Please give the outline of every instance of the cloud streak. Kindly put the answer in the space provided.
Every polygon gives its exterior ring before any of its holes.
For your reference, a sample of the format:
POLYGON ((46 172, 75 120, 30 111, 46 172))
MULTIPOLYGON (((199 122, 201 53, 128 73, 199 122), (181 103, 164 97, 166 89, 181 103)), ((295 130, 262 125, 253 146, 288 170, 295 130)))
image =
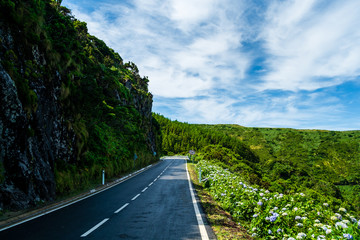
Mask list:
POLYGON ((141 74, 148 76, 150 80, 149 90, 154 94, 154 111, 159 112, 170 118, 188 122, 201 123, 233 123, 248 126, 336 129, 360 129, 359 113, 355 114, 352 109, 358 101, 355 92, 360 92, 358 81, 360 73, 360 31, 358 27, 360 16, 356 10, 360 8, 360 2, 356 0, 341 1, 309 0, 270 1, 252 0, 173 0, 167 1, 153 0, 117 1, 113 0, 89 1, 64 0, 63 4, 72 9, 75 17, 87 22, 90 33, 102 39, 127 61, 135 62, 138 66, 141 74), (349 94, 340 94, 339 89, 349 94))
POLYGON ((360 9, 360 1, 354 1, 341 2, 335 1, 326 1, 328 4, 323 1, 307 0, 296 1, 274 2, 270 7, 267 14, 268 23, 262 32, 265 43, 265 47, 269 56, 267 62, 269 69, 268 74, 264 76, 264 82, 262 89, 305 90, 311 90, 338 85, 360 75, 360 46, 359 41, 360 31, 358 28, 354 28, 354 24, 360 22, 360 15, 356 13, 356 9, 360 9))

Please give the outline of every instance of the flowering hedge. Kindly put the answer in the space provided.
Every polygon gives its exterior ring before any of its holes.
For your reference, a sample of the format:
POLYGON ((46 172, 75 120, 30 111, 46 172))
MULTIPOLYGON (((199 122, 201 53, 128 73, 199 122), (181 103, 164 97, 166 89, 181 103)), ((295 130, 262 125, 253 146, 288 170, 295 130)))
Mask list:
POLYGON ((255 186, 250 186, 243 181, 241 177, 217 166, 201 160, 197 165, 197 172, 201 167, 202 184, 208 189, 210 193, 222 206, 226 210, 230 212, 235 221, 243 221, 247 222, 252 236, 258 239, 283 239, 287 240, 300 239, 360 239, 360 220, 351 215, 345 208, 336 208, 325 202, 321 202, 308 198, 304 193, 288 194, 275 193, 263 189, 259 189, 255 186))

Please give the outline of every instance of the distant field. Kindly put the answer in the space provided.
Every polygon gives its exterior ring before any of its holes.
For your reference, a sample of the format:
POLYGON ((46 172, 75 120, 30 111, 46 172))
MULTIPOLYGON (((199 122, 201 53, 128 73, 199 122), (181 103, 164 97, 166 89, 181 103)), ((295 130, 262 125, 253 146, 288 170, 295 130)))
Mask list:
POLYGON ((309 188, 315 191, 341 199, 342 198, 359 206, 360 194, 360 131, 335 131, 313 130, 303 130, 272 128, 249 128, 233 125, 202 125, 202 127, 221 132, 238 139, 251 149, 259 158, 262 171, 262 178, 270 183, 270 188, 277 191, 288 192, 309 188))

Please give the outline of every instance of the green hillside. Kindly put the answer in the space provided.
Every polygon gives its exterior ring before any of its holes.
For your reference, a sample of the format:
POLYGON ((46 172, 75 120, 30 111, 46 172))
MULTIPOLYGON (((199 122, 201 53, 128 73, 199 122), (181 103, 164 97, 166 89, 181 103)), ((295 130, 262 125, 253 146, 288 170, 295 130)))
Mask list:
POLYGON ((0 150, 0 209, 22 209, 44 201, 52 200, 57 196, 77 191, 95 182, 100 183, 101 170, 105 168, 107 179, 157 161, 153 153, 157 151, 156 140, 156 129, 152 116, 152 94, 148 92, 148 78, 140 76, 137 66, 133 62, 124 63, 120 55, 106 45, 103 41, 88 33, 87 24, 76 19, 69 9, 60 5, 61 1, 49 0, 0 0, 0 98, 1 102, 0 121, 1 129, 0 150), (138 157, 134 163, 135 153, 138 157))
POLYGON ((360 214, 360 131, 343 131, 303 130, 272 128, 249 128, 236 125, 197 125, 168 120, 161 116, 156 117, 161 126, 163 135, 163 150, 168 154, 187 153, 190 148, 197 151, 198 159, 208 159, 236 173, 240 174, 250 182, 275 192, 289 193, 304 192, 315 199, 320 198, 330 199, 335 202, 348 204, 350 208, 360 214))

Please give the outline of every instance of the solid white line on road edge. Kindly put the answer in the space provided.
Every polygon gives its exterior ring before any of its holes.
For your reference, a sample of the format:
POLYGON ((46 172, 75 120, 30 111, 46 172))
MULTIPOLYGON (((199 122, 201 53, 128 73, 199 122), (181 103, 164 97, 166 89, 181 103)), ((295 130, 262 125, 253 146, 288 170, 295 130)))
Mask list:
POLYGON ((129 205, 129 203, 124 204, 121 208, 120 208, 113 213, 117 213, 116 214, 118 213, 123 210, 123 209, 129 205))
POLYGON ((209 238, 202 219, 197 203, 196 198, 195 198, 189 174, 186 162, 185 161, 187 175, 189 186, 190 191, 193 204, 197 220, 202 240, 208 240, 209 238))
MULTIPOLYGON (((130 177, 134 177, 136 175, 132 174, 130 174, 128 175, 123 177, 115 181, 116 183, 110 186, 96 192, 91 192, 91 194, 73 201, 44 212, 40 214, 21 221, 10 225, 6 227, 0 229, 0 232, 11 228, 27 222, 40 217, 48 214, 66 207, 86 199, 91 197, 118 185, 130 179, 130 177)), ((152 164, 144 168, 146 170, 154 165, 152 164)))
POLYGON ((139 194, 138 194, 131 199, 133 201, 138 197, 141 195, 139 194))
POLYGON ((108 218, 106 218, 92 228, 83 234, 82 233, 81 237, 85 237, 98 228, 107 221, 110 219, 108 218))
POLYGON ((143 192, 145 192, 148 188, 149 187, 145 187, 142 191, 143 192))

